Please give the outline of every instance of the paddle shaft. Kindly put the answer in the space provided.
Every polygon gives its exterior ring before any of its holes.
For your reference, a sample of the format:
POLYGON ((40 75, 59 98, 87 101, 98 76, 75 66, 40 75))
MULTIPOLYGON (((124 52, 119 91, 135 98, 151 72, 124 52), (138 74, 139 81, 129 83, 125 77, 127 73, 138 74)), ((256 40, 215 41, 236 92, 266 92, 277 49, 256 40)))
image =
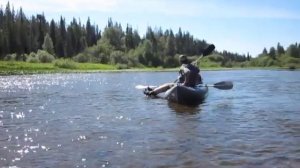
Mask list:
MULTIPOLYGON (((219 82, 214 84, 200 84, 201 86, 206 87, 212 87, 222 90, 229 90, 233 88, 233 83, 230 81, 221 81, 223 82, 219 82)), ((152 86, 154 85, 149 86, 143 85, 138 85, 137 84, 136 89, 144 89, 148 88, 148 87, 153 89, 154 88, 159 87, 157 86, 152 86)))

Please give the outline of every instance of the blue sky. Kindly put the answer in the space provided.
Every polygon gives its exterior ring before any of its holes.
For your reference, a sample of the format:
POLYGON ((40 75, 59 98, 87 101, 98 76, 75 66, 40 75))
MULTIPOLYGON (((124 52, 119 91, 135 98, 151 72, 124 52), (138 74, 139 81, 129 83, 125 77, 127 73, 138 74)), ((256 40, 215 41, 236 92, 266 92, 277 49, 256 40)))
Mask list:
MULTIPOLYGON (((92 23, 97 24, 102 31, 106 25, 108 18, 112 18, 114 22, 118 22, 122 24, 124 31, 127 23, 139 31, 139 35, 144 35, 148 26, 154 27, 161 27, 163 30, 172 29, 176 34, 180 26, 183 31, 187 31, 199 40, 205 39, 209 43, 214 43, 218 51, 225 50, 242 54, 246 54, 248 52, 253 56, 260 54, 265 46, 268 50, 271 46, 276 46, 278 42, 286 48, 289 45, 296 42, 300 42, 300 0, 10 0, 11 5, 16 9, 22 7, 27 17, 43 12, 49 22, 52 18, 57 22, 61 16, 65 17, 68 24, 73 18, 80 19, 82 23, 86 23, 87 18, 90 17, 92 23)), ((4 9, 8 0, 0 0, 0 3, 4 9)))

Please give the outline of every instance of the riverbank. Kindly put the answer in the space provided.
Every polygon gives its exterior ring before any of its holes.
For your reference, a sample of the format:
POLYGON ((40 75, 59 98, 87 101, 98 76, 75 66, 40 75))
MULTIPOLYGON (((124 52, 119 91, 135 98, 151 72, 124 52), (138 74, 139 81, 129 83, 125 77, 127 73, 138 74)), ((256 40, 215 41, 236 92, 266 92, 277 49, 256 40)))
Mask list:
POLYGON ((0 61, 0 75, 12 75, 33 74, 37 74, 58 73, 85 73, 102 72, 106 72, 135 71, 173 71, 177 70, 176 68, 172 69, 156 68, 137 68, 123 69, 119 67, 116 65, 102 64, 90 63, 77 63, 73 62, 72 64, 65 63, 67 64, 47 63, 34 63, 15 61, 0 61))
MULTIPOLYGON (((36 74, 59 73, 86 73, 109 72, 125 72, 148 71, 177 71, 179 68, 167 68, 167 69, 159 67, 160 68, 139 68, 121 69, 115 65, 100 64, 90 63, 74 63, 71 65, 57 65, 54 63, 30 63, 26 62, 8 61, 0 61, 0 75, 13 75, 32 74, 36 74)), ((288 68, 276 67, 248 67, 244 68, 236 67, 231 68, 217 67, 209 67, 201 68, 202 72, 207 70, 211 71, 216 70, 230 70, 251 69, 286 69, 288 68)))

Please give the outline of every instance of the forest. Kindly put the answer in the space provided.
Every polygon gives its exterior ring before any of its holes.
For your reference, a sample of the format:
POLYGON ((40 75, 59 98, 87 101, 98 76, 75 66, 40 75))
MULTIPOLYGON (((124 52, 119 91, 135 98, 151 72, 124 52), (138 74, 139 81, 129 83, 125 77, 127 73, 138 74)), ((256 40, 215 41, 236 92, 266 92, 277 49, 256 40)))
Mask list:
MULTIPOLYGON (((189 55, 191 59, 196 59, 201 55, 203 50, 209 43, 194 37, 188 31, 184 31, 180 28, 175 32, 171 29, 163 30, 159 28, 148 27, 145 35, 140 35, 137 29, 135 31, 129 23, 124 30, 121 24, 108 19, 107 24, 104 30, 99 30, 98 25, 92 25, 89 17, 85 23, 74 18, 68 25, 62 15, 57 23, 53 18, 50 22, 46 20, 44 14, 39 14, 35 16, 27 17, 24 13, 22 8, 16 11, 8 2, 5 8, 0 7, 0 61, 16 61, 34 63, 51 63, 59 60, 63 60, 68 63, 92 63, 113 65, 120 69, 134 68, 155 67, 170 68, 179 66, 178 57, 181 54, 189 55)), ((250 55, 239 54, 226 51, 216 51, 209 56, 205 57, 200 61, 199 66, 206 68, 261 67, 280 67, 293 69, 300 67, 300 44, 292 44, 285 49, 278 43, 276 47, 271 47, 268 51, 265 47, 259 56, 254 58, 250 55)), ((65 68, 71 68, 75 66, 65 66, 65 68)))

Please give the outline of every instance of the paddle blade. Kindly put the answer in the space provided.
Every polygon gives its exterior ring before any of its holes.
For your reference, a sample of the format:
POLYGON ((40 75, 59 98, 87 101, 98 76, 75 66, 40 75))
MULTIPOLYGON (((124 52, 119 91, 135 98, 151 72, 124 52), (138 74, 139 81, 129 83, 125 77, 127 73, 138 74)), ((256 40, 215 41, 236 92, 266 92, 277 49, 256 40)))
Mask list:
POLYGON ((215 48, 216 47, 212 44, 208 46, 203 52, 203 56, 206 56, 212 53, 212 52, 215 48))
POLYGON ((215 88, 223 90, 229 90, 233 88, 233 83, 230 81, 223 81, 221 82, 216 83, 212 86, 215 88))
POLYGON ((149 87, 150 88, 154 88, 158 86, 156 86, 148 85, 150 86, 146 85, 148 86, 144 85, 136 85, 135 88, 137 89, 141 89, 139 90, 144 89, 145 89, 149 87))

